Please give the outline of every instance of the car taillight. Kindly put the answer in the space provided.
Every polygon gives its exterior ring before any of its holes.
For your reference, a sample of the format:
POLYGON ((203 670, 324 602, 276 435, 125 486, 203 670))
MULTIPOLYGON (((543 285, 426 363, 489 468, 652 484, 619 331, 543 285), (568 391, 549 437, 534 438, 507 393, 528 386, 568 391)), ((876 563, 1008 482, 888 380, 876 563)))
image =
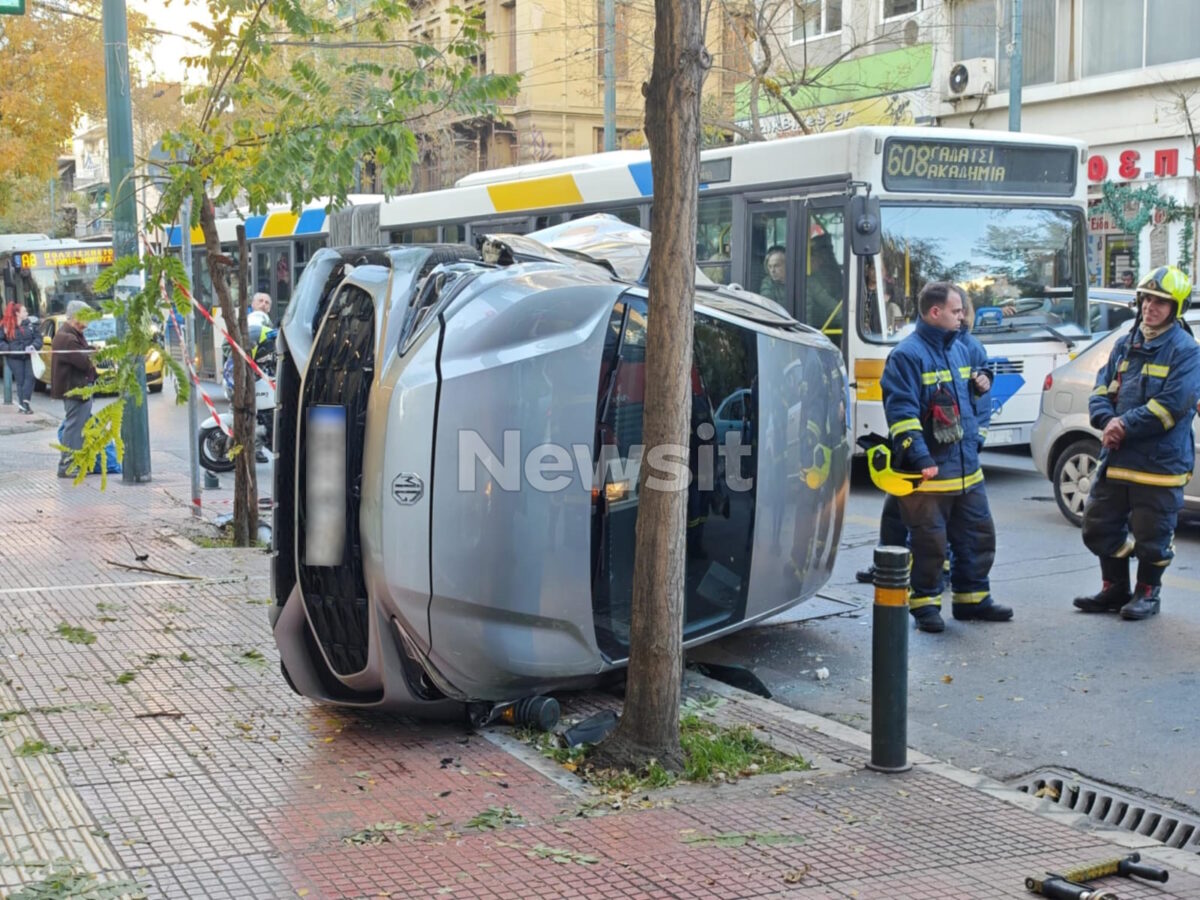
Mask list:
POLYGON ((1047 374, 1044 380, 1042 391, 1045 392, 1050 390, 1053 384, 1053 378, 1052 374, 1047 374))

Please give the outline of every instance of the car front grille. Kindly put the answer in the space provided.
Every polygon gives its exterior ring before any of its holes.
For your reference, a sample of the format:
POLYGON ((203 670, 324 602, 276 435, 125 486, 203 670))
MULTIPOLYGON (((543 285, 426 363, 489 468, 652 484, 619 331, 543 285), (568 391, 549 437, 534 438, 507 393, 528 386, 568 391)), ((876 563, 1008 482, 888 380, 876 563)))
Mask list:
POLYGON ((374 369, 374 303, 369 293, 348 285, 339 291, 327 311, 313 347, 297 411, 299 440, 296 464, 297 479, 295 553, 300 586, 313 630, 334 672, 344 676, 362 671, 368 662, 369 612, 363 569, 358 520, 361 495, 363 443, 367 407, 374 369), (345 411, 346 447, 345 541, 341 563, 334 566, 310 566, 305 563, 306 529, 306 434, 309 408, 316 406, 341 406, 345 411))

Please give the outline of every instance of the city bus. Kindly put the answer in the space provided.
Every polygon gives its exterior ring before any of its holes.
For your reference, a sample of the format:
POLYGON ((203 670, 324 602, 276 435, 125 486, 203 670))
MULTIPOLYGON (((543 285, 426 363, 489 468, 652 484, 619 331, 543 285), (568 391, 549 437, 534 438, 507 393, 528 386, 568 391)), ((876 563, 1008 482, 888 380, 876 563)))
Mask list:
MULTIPOLYGON (((215 220, 222 252, 234 260, 238 260, 237 225, 244 225, 250 256, 249 293, 264 292, 272 297, 271 319, 275 324, 281 320, 291 300, 293 288, 314 253, 327 245, 330 221, 325 202, 314 201, 297 213, 287 206, 273 206, 265 214, 220 216, 215 220)), ((196 317, 197 368, 204 377, 217 377, 221 366, 223 338, 205 318, 196 317)), ((215 313, 219 313, 207 266, 204 236, 198 225, 190 229, 193 263, 193 293, 198 300, 215 313)), ((179 225, 166 229, 164 245, 170 252, 178 253, 181 247, 182 233, 179 225)), ((377 205, 381 198, 376 195, 350 195, 348 205, 377 205)), ((230 276, 235 303, 239 303, 235 270, 230 276)))
MULTIPOLYGON (((889 350, 913 327, 917 293, 930 280, 951 280, 963 286, 973 304, 975 332, 988 348, 993 380, 990 446, 1028 444, 1045 376, 1090 338, 1086 286, 1086 146, 1079 141, 1015 133, 919 128, 863 127, 821 134, 712 149, 702 153, 697 243, 698 267, 713 281, 741 286, 781 302, 798 320, 819 329, 840 348, 851 376, 853 435, 886 434, 879 379, 889 350), (882 252, 859 258, 850 252, 851 200, 866 193, 881 201, 882 252)), ((477 234, 503 232, 523 234, 597 211, 653 231, 653 184, 648 152, 620 151, 472 174, 446 190, 395 197, 379 205, 381 242, 472 242, 477 234)))
POLYGON ((0 236, 0 281, 4 302, 15 301, 22 303, 33 317, 46 318, 64 313, 69 302, 81 299, 96 308, 103 297, 95 292, 94 284, 101 272, 111 266, 114 258, 111 241, 81 241, 70 239, 54 239, 41 235, 0 236))

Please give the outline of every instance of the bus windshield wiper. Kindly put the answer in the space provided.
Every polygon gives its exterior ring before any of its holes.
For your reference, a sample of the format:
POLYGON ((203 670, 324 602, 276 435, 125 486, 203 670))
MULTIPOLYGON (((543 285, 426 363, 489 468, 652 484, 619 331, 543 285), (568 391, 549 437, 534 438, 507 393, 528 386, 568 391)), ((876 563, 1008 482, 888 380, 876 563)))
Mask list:
POLYGON ((1072 350, 1076 342, 1071 339, 1047 323, 1036 323, 1051 334, 1061 342, 1065 344, 1068 350, 1072 350))

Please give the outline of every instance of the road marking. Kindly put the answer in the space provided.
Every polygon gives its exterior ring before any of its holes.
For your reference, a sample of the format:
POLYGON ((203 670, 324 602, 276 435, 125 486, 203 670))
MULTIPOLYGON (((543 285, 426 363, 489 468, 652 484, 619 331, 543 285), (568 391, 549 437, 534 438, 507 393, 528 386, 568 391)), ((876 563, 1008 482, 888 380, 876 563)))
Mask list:
POLYGON ((269 580, 269 576, 243 576, 220 578, 206 578, 199 580, 192 578, 184 580, 157 580, 126 582, 113 582, 0 589, 0 596, 36 593, 47 593, 67 591, 97 589, 119 589, 136 587, 204 585, 222 584, 249 581, 269 580))

